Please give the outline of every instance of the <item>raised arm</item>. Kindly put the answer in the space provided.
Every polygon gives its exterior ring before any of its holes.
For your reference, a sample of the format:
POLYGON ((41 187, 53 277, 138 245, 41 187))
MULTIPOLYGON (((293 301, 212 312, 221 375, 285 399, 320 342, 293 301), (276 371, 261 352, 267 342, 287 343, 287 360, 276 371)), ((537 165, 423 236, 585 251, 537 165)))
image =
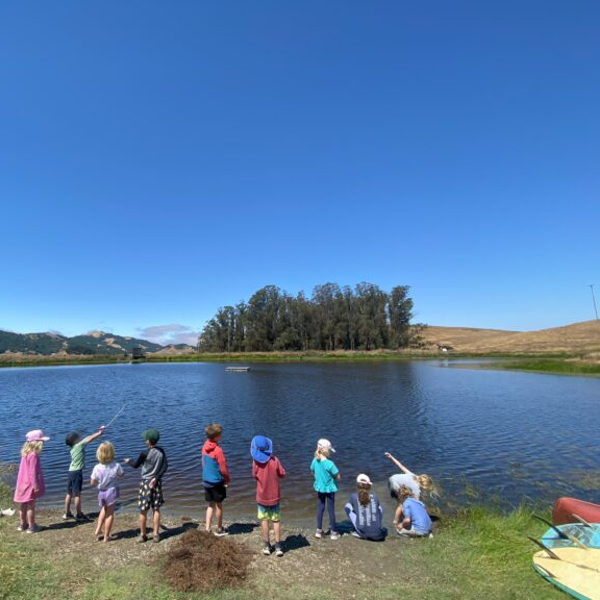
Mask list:
POLYGON ((93 434, 90 435, 83 439, 84 444, 88 444, 90 443, 102 435, 104 431, 104 427, 100 427, 98 431, 93 434))
POLYGON ((402 472, 407 473, 413 473, 407 468, 397 459, 391 454, 391 453, 387 452, 383 455, 392 461, 402 472))

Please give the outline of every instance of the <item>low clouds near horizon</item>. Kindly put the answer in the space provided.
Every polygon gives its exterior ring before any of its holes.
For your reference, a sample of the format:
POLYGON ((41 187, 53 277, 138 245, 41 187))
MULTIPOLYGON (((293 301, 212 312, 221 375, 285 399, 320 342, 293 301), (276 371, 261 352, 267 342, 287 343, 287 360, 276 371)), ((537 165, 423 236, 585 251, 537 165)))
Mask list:
POLYGON ((178 344, 186 344, 196 346, 198 342, 199 331, 190 326, 179 324, 166 324, 146 327, 138 329, 140 337, 149 341, 163 345, 178 344))

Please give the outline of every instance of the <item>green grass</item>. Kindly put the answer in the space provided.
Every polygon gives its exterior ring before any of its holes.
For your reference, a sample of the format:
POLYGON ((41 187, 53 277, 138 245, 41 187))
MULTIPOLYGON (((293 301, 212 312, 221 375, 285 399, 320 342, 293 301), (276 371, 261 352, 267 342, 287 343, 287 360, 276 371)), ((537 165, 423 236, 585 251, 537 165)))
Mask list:
POLYGON ((545 373, 550 373, 580 375, 600 375, 600 363, 587 362, 584 360, 579 361, 571 360, 559 360, 543 358, 539 359, 526 359, 496 364, 495 368, 545 373))
MULTIPOLYGON (((307 571, 303 578, 287 581, 285 569, 278 571, 279 578, 267 569, 256 567, 251 581, 241 589, 221 590, 206 594, 176 593, 167 586, 160 574, 160 561, 126 560, 121 567, 105 568, 101 559, 102 548, 94 549, 93 555, 78 553, 78 559, 54 560, 51 546, 42 533, 37 536, 24 536, 13 531, 15 521, 0 520, 0 600, 67 598, 74 600, 252 600, 256 598, 283 600, 341 598, 355 597, 382 600, 402 598, 409 600, 472 600, 484 598, 488 600, 557 600, 565 597, 535 573, 531 566, 531 558, 536 549, 527 539, 527 534, 539 538, 545 527, 533 519, 531 508, 519 508, 507 515, 487 508, 473 508, 444 519, 433 540, 395 541, 383 544, 371 544, 350 539, 338 542, 345 545, 345 559, 352 567, 341 569, 347 579, 327 578, 327 572, 339 559, 335 545, 327 544, 316 546, 323 552, 318 561, 326 575, 307 571), (379 568, 378 574, 368 579, 374 566, 379 568), (349 556, 354 550, 360 550, 360 557, 349 556), (362 571, 367 579, 359 579, 362 571), (381 568, 387 571, 382 577, 381 568)), ((277 564, 285 565, 285 560, 298 560, 294 552, 277 564)), ((302 563, 293 567, 302 570, 302 563)))

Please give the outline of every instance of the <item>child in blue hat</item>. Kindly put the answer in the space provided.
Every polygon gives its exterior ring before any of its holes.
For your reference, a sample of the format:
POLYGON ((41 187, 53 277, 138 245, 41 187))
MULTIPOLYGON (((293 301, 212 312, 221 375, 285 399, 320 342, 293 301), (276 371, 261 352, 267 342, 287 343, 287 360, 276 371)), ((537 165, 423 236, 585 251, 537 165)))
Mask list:
POLYGON ((269 522, 273 523, 275 542, 275 554, 279 557, 283 556, 283 551, 281 545, 281 520, 280 505, 281 493, 279 480, 285 477, 286 473, 282 464, 273 454, 273 444, 269 438, 260 435, 254 437, 251 444, 251 455, 253 459, 252 475, 257 480, 257 491, 256 498, 258 506, 258 518, 261 522, 264 543, 263 554, 270 555, 271 551, 269 522))

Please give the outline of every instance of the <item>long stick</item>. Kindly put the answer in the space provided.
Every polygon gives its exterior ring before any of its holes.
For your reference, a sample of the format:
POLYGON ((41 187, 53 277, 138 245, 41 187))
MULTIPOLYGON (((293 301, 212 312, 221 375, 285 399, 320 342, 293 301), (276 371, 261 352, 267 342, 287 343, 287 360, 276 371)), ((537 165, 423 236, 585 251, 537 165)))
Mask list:
POLYGON ((111 426, 118 417, 123 412, 127 405, 127 403, 125 403, 119 411, 108 424, 103 428, 106 429, 111 426))

